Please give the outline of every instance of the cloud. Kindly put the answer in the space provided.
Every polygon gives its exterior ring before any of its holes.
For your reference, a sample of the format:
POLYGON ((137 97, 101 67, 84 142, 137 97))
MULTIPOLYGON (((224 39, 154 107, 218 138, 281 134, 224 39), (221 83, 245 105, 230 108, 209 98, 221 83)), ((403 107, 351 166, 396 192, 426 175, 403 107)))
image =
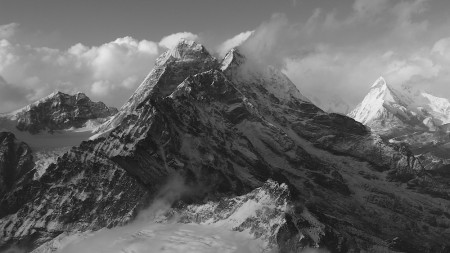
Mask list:
POLYGON ((398 54, 391 51, 384 52, 376 51, 371 52, 345 51, 337 51, 332 47, 317 47, 315 51, 298 58, 287 58, 285 62, 284 71, 306 96, 326 110, 336 107, 338 112, 344 112, 347 104, 352 108, 358 104, 367 93, 371 85, 379 76, 383 76, 391 86, 397 87, 405 84, 426 90, 440 96, 450 97, 450 93, 446 85, 450 82, 449 74, 446 67, 450 62, 448 55, 437 53, 443 51, 450 50, 449 46, 443 47, 443 43, 437 42, 433 47, 425 48, 409 54, 398 54))
POLYGON ((16 23, 0 26, 0 74, 2 78, 0 84, 0 112, 10 111, 26 105, 47 95, 56 90, 69 93, 80 91, 86 93, 92 100, 100 100, 111 106, 121 107, 153 67, 155 60, 161 51, 173 46, 182 38, 194 40, 200 40, 199 36, 189 32, 176 33, 162 38, 159 43, 147 40, 138 40, 128 36, 122 37, 98 46, 89 46, 79 43, 72 46, 65 50, 36 46, 27 45, 22 42, 24 33, 16 23))
POLYGON ((1 25, 0 26, 0 39, 8 39, 12 37, 16 32, 17 29, 19 25, 18 23, 9 23, 11 24, 1 25))
POLYGON ((11 246, 13 247, 7 248, 8 249, 1 251, 4 253, 24 253, 29 252, 30 249, 26 250, 28 249, 20 248, 15 246, 11 246))
MULTIPOLYGON (((204 188, 200 186, 193 187, 186 184, 184 178, 177 174, 173 174, 156 194, 149 207, 140 211, 135 219, 123 226, 100 230, 93 233, 77 235, 72 236, 73 240, 68 240, 62 243, 58 252, 67 253, 90 252, 136 252, 149 252, 153 253, 170 252, 181 252, 186 245, 185 238, 190 242, 194 239, 190 236, 183 238, 183 234, 179 238, 179 231, 183 226, 183 224, 175 224, 155 223, 155 219, 164 215, 172 206, 175 203, 186 196, 195 196, 199 191, 203 193, 204 188), (136 235, 143 235, 143 232, 151 232, 138 238, 136 235), (178 235, 179 241, 171 235, 178 235), (170 235, 169 240, 166 240, 166 235, 170 235)), ((210 252, 212 248, 208 247, 206 251, 210 252)), ((202 236, 199 232, 198 236, 202 236)))
POLYGON ((254 32, 255 31, 245 31, 247 32, 243 32, 225 41, 221 44, 218 47, 216 51, 218 52, 221 57, 225 56, 227 52, 233 48, 237 47, 244 43, 254 32))
POLYGON ((416 86, 442 96, 450 97, 450 90, 442 84, 450 82, 449 74, 445 66, 450 63, 449 58, 450 39, 439 37, 439 31, 444 31, 450 23, 430 19, 429 10, 429 0, 410 0, 400 1, 378 0, 355 0, 349 8, 350 12, 345 15, 336 10, 327 11, 319 8, 313 11, 310 17, 305 22, 292 22, 283 14, 274 14, 269 21, 263 22, 241 46, 246 55, 262 62, 277 66, 283 70, 307 97, 326 109, 338 107, 338 112, 343 112, 344 108, 356 106, 363 98, 374 81, 380 76, 384 76, 394 87, 404 84, 416 86), (432 26, 434 31, 429 31, 432 26))
POLYGON ((197 41, 199 38, 199 36, 195 34, 188 32, 178 32, 180 33, 175 33, 162 38, 160 42, 159 41, 159 46, 166 48, 171 48, 175 46, 177 46, 176 45, 180 39, 187 39, 197 41))
MULTIPOLYGON (((415 80, 413 79, 419 77, 423 79, 432 79, 438 76, 441 71, 442 66, 433 59, 422 53, 417 53, 407 58, 401 59, 403 58, 397 59, 393 57, 387 66, 386 75, 388 79, 392 82, 397 84, 401 84, 411 82, 415 80)), ((431 52, 426 52, 427 55, 431 52)))
POLYGON ((353 9, 357 12, 357 16, 361 16, 370 15, 376 14, 386 10, 388 4, 388 0, 356 0, 353 5, 353 9))
POLYGON ((36 100, 56 90, 70 93, 80 91, 87 93, 93 100, 100 100, 110 105, 120 107, 136 88, 153 66, 155 60, 160 50, 156 42, 144 40, 139 41, 131 37, 123 37, 99 46, 89 47, 82 44, 77 44, 66 50, 61 50, 43 47, 34 47, 10 42, 6 39, 0 40, 0 74, 7 80, 0 87, 1 92, 0 107, 4 111, 12 110, 36 100), (10 94, 15 100, 8 100, 4 94, 10 94))
MULTIPOLYGON (((450 98, 450 90, 445 86, 450 80, 446 66, 450 63, 450 39, 441 37, 443 32, 448 30, 449 22, 433 18, 430 14, 430 0, 408 0, 400 1, 378 0, 356 0, 346 6, 348 12, 344 15, 336 9, 330 11, 318 8, 314 10, 309 18, 301 22, 291 22, 285 14, 276 14, 252 31, 245 31, 216 46, 212 45, 221 56, 233 46, 239 46, 245 54, 259 63, 273 65, 283 70, 305 95, 323 106, 336 108, 336 103, 344 103, 354 107, 364 96, 375 79, 382 75, 393 85, 410 84, 450 98)), ((188 32, 182 32, 169 35, 156 42, 125 37, 97 46, 75 45, 66 50, 28 46, 19 43, 23 39, 18 39, 22 33, 16 23, 0 26, 0 32, 5 38, 0 37, 0 73, 7 81, 2 89, 24 97, 15 100, 17 105, 22 105, 46 95, 56 89, 68 92, 83 91, 97 100, 103 100, 108 104, 120 107, 130 95, 153 66, 154 60, 161 50, 172 47, 182 38, 202 40, 198 35, 188 32)), ((0 108, 14 109, 14 101, 8 102, 8 106, 1 99, 0 108)))
POLYGON ((284 48, 289 48, 283 43, 283 39, 290 39, 289 37, 290 27, 286 15, 282 14, 274 14, 269 21, 261 24, 255 31, 240 47, 243 52, 249 57, 251 57, 257 62, 268 62, 274 65, 277 63, 275 59, 280 59, 284 54, 284 48))
POLYGON ((446 61, 450 62, 450 37, 446 38, 443 38, 439 40, 434 44, 432 49, 431 51, 434 56, 440 58, 444 59, 446 61))
POLYGON ((23 101, 24 99, 30 91, 25 88, 13 85, 7 82, 6 81, 5 79, 0 76, 0 108, 5 109, 7 109, 5 111, 11 110, 16 108, 17 102, 18 101, 23 101))
POLYGON ((283 72, 293 81, 304 95, 310 98, 312 102, 326 110, 332 110, 337 108, 339 112, 346 113, 349 107, 358 103, 360 98, 364 96, 367 92, 366 87, 372 83, 377 78, 384 73, 384 66, 387 60, 376 54, 364 55, 353 54, 345 52, 339 52, 329 47, 318 47, 315 51, 298 58, 290 58, 286 59, 283 72))

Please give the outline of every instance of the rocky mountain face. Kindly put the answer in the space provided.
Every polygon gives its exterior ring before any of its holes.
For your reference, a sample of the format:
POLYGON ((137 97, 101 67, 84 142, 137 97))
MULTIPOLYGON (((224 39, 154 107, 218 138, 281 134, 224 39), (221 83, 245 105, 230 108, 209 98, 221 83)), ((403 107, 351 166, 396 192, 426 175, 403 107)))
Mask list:
POLYGON ((81 128, 89 120, 100 118, 106 118, 117 113, 117 109, 107 107, 103 102, 93 102, 84 93, 78 93, 74 95, 70 95, 60 92, 54 92, 48 96, 23 108, 3 116, 3 120, 10 120, 14 122, 17 128, 22 131, 27 131, 34 134, 44 131, 49 131, 62 130, 72 128, 81 128))
POLYGON ((450 185, 446 176, 428 173, 407 146, 386 142, 362 124, 346 116, 324 112, 303 96, 287 77, 273 68, 255 64, 237 49, 231 50, 221 62, 215 59, 199 43, 183 40, 174 48, 163 54, 156 62, 156 66, 119 113, 101 127, 96 137, 73 148, 48 167, 42 176, 9 191, 0 201, 0 206, 7 206, 0 216, 0 249, 15 245, 31 250, 48 242, 50 246, 75 234, 126 224, 144 207, 158 199, 158 194, 174 176, 181 177, 187 188, 174 202, 170 212, 181 214, 179 222, 235 224, 228 228, 248 230, 282 252, 289 252, 307 247, 323 247, 332 252, 449 252, 450 224, 450 185), (244 212, 238 221, 228 219, 245 203, 269 203, 252 190, 261 187, 273 197, 273 213, 255 212, 244 212))
POLYGON ((169 95, 188 75, 193 75, 213 68, 218 62, 208 53, 204 47, 191 41, 182 41, 178 46, 162 54, 156 61, 155 66, 136 91, 128 101, 123 105, 118 114, 100 127, 96 131, 99 135, 111 131, 114 127, 118 126, 125 117, 135 111, 138 106, 150 97, 165 96, 169 95))
MULTIPOLYGON (((25 183, 30 180, 31 171, 33 167, 33 160, 31 150, 27 144, 23 142, 19 142, 12 133, 6 132, 0 132, 0 199, 7 192, 25 183)), ((0 206, 0 213, 3 208, 5 206, 0 206)))

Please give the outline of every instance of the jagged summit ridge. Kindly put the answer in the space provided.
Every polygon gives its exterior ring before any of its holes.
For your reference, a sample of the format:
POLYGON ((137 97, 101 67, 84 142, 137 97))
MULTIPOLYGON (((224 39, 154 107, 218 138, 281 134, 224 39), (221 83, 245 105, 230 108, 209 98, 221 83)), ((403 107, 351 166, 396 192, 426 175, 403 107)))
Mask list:
POLYGON ((202 58, 210 58, 212 57, 209 53, 204 46, 194 41, 185 39, 181 39, 176 45, 176 46, 168 50, 159 57, 156 61, 156 65, 161 65, 171 58, 173 58, 184 61, 188 61, 190 60, 194 61, 198 60, 202 58))
MULTIPOLYGON (((208 52, 204 46, 194 41, 185 39, 181 39, 176 46, 168 50, 158 57, 155 63, 155 67, 144 80, 127 102, 120 110, 133 108, 136 103, 140 103, 142 98, 146 98, 151 91, 156 91, 156 89, 161 89, 165 86, 170 85, 165 78, 168 73, 165 73, 169 67, 173 69, 175 68, 184 66, 183 72, 177 72, 178 78, 169 81, 181 83, 189 74, 196 74, 205 70, 207 70, 217 62, 215 58, 208 52), (195 65, 195 67, 190 67, 187 65, 195 65)), ((167 95, 165 92, 160 95, 167 95)))
MULTIPOLYGON (((26 106, 19 109, 6 114, 7 115, 13 116, 21 112, 29 110, 34 107, 38 106, 43 103, 49 101, 53 101, 57 103, 63 102, 61 101, 65 99, 65 98, 72 97, 77 101, 79 101, 85 99, 91 101, 89 97, 84 93, 79 91, 72 94, 73 95, 57 90, 54 91, 48 95, 26 106)), ((114 110, 116 108, 110 107, 114 110)), ((101 103, 103 102, 98 102, 101 103)), ((56 103, 55 106, 57 105, 56 103)))
POLYGON ((242 91, 247 91, 253 94, 260 94, 263 89, 265 96, 276 97, 275 103, 288 103, 294 101, 300 101, 309 103, 309 99, 302 95, 298 89, 289 79, 285 74, 273 67, 255 65, 249 62, 242 52, 237 48, 230 50, 220 62, 209 53, 204 46, 194 41, 181 39, 175 47, 166 51, 156 60, 155 67, 149 74, 123 107, 120 110, 118 114, 97 129, 97 134, 91 138, 93 139, 104 135, 119 125, 122 120, 133 112, 140 104, 149 99, 153 100, 162 98, 171 94, 180 83, 188 77, 200 73, 213 69, 219 69, 232 81, 239 82, 244 81, 247 87, 238 87, 242 91))
POLYGON ((91 139, 95 139, 108 133, 116 127, 141 104, 146 100, 160 99, 171 94, 180 83, 185 79, 190 76, 213 69, 217 69, 223 72, 230 81, 237 83, 246 84, 237 88, 247 96, 251 97, 258 96, 262 99, 276 104, 299 103, 311 103, 309 99, 305 97, 286 75, 274 67, 270 66, 262 66, 259 64, 253 63, 237 48, 231 49, 220 62, 209 53, 204 46, 194 41, 181 39, 175 47, 164 52, 156 61, 153 69, 126 103, 113 118, 99 127, 96 131, 96 135, 92 136, 91 139))
POLYGON ((118 114, 101 126, 96 130, 97 134, 94 138, 103 135, 119 125, 122 120, 133 112, 139 105, 148 99, 156 99, 170 95, 181 82, 189 76, 215 68, 218 64, 216 59, 199 43, 185 39, 181 39, 175 47, 168 50, 158 57, 152 70, 125 104, 121 108, 118 114))
POLYGON ((372 84, 371 88, 380 87, 387 86, 387 83, 385 79, 381 76, 372 84))
POLYGON ((242 64, 245 63, 246 59, 244 55, 240 53, 238 49, 237 48, 233 48, 226 54, 221 63, 221 70, 224 71, 231 68, 236 68, 242 64))

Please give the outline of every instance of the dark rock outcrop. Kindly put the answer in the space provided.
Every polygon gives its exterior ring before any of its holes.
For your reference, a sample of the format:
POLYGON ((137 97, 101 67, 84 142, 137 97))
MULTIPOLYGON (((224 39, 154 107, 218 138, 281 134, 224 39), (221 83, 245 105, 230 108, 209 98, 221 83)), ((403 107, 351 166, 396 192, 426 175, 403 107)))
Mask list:
POLYGON ((59 158, 57 164, 51 164, 44 175, 38 180, 34 180, 11 191, 0 200, 1 211, 0 216, 0 251, 13 244, 29 250, 34 248, 64 232, 92 230, 124 224, 134 217, 137 211, 145 205, 150 198, 149 191, 136 179, 112 161, 98 154, 94 155, 87 145, 82 145, 59 158))
MULTIPOLYGON (((33 176, 30 172, 33 168, 34 165, 31 150, 26 143, 18 141, 12 133, 6 132, 0 132, 0 200, 6 192, 27 182, 33 176)), ((0 209, 4 209, 3 205, 0 209)))

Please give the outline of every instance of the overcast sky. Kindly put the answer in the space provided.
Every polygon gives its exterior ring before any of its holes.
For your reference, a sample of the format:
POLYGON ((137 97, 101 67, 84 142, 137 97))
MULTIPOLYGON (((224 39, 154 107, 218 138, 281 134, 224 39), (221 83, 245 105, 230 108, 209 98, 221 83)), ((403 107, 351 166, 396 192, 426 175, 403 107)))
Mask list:
POLYGON ((92 98, 120 108, 152 67, 156 57, 183 36, 203 43, 211 52, 222 54, 230 48, 243 42, 261 62, 278 66, 287 74, 303 93, 322 106, 345 110, 343 103, 353 107, 364 97, 371 85, 379 76, 384 76, 393 87, 405 84, 412 85, 440 96, 450 98, 450 4, 448 0, 237 0, 218 1, 212 0, 164 0, 159 1, 131 0, 80 0, 76 1, 54 0, 0 0, 0 112, 12 110, 25 105, 56 90, 67 92, 82 91, 92 98))

